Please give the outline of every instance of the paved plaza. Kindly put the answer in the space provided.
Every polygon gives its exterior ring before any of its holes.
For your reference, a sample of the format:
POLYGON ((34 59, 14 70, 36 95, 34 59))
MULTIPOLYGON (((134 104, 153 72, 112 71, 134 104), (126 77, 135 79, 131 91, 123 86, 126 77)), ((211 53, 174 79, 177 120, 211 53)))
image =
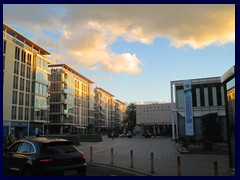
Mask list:
POLYGON ((218 176, 230 176, 231 174, 229 170, 228 163, 228 155, 204 154, 181 154, 177 149, 175 142, 169 137, 158 137, 146 138, 142 137, 124 138, 117 138, 113 139, 103 135, 103 142, 81 142, 81 145, 77 147, 86 154, 86 161, 90 163, 90 147, 92 147, 93 154, 92 158, 92 162, 95 163, 106 164, 111 165, 112 161, 111 154, 111 148, 113 148, 113 166, 117 166, 122 168, 129 169, 140 172, 147 175, 160 176, 178 176, 177 163, 177 156, 180 156, 181 164, 181 176, 214 176, 214 161, 218 161, 218 176), (153 153, 153 157, 154 161, 153 169, 154 173, 151 173, 151 153, 153 153), (131 168, 130 151, 133 150, 133 168, 131 168))

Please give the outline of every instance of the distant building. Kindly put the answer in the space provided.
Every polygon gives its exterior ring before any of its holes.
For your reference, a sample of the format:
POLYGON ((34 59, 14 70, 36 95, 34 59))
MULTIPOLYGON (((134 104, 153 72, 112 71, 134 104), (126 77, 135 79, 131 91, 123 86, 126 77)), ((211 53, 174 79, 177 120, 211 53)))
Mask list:
POLYGON ((226 108, 226 115, 227 125, 228 143, 229 161, 229 165, 230 167, 233 171, 235 174, 235 133, 236 129, 235 122, 235 65, 232 67, 226 72, 221 76, 221 82, 223 83, 224 89, 225 98, 226 104, 225 102, 226 108))
POLYGON ((51 81, 50 94, 50 107, 49 130, 50 133, 83 133, 89 124, 93 122, 93 104, 92 81, 67 65, 65 64, 52 64, 48 66, 51 72, 50 81, 51 81))
POLYGON ((114 127, 123 127, 123 122, 126 117, 126 104, 123 102, 117 99, 115 101, 115 118, 114 127))
POLYGON ((51 74, 48 70, 48 65, 51 61, 46 57, 51 54, 46 50, 37 44, 16 31, 14 29, 3 23, 3 113, 3 135, 9 135, 12 130, 16 137, 34 135, 37 133, 43 133, 45 124, 47 123, 49 114, 48 101, 48 93, 49 83, 48 76, 51 74))
POLYGON ((113 95, 107 91, 99 87, 96 87, 94 91, 95 91, 95 127, 99 130, 102 128, 111 128, 115 126, 115 118, 114 99, 114 95, 113 95))
POLYGON ((164 103, 160 104, 152 104, 136 105, 136 123, 140 128, 141 134, 149 133, 153 134, 164 135, 168 132, 171 127, 172 123, 171 118, 171 103, 164 103))
POLYGON ((192 137, 198 140, 202 138, 202 125, 201 125, 203 117, 214 116, 218 122, 219 120, 222 124, 223 129, 222 136, 223 140, 226 140, 227 136, 226 131, 226 117, 225 108, 224 89, 220 77, 212 77, 208 78, 192 79, 187 82, 191 83, 188 88, 190 88, 191 96, 189 96, 192 101, 190 104, 189 101, 186 107, 185 102, 185 96, 187 92, 184 87, 186 80, 171 81, 171 99, 172 105, 171 110, 172 108, 173 139, 177 139, 183 137, 192 137), (188 114, 192 115, 192 119, 185 121, 185 118, 187 109, 189 107, 188 114), (190 130, 192 126, 193 135, 188 135, 189 129, 188 129, 190 124, 190 130))

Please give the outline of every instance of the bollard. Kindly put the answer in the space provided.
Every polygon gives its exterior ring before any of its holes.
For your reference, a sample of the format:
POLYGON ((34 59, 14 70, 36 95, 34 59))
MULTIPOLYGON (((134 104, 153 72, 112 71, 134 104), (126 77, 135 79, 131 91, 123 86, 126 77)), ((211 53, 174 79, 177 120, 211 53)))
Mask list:
POLYGON ((130 153, 130 167, 133 168, 133 150, 131 150, 130 153))
POLYGON ((177 166, 178 176, 181 176, 181 167, 180 156, 177 156, 177 166))
POLYGON ((216 161, 214 161, 214 176, 218 176, 218 162, 216 161))
POLYGON ((154 173, 154 155, 152 151, 151 154, 151 173, 154 173))
POLYGON ((90 147, 90 162, 92 162, 92 154, 93 150, 92 152, 92 147, 90 147))
POLYGON ((111 148, 111 164, 113 164, 113 148, 111 148))

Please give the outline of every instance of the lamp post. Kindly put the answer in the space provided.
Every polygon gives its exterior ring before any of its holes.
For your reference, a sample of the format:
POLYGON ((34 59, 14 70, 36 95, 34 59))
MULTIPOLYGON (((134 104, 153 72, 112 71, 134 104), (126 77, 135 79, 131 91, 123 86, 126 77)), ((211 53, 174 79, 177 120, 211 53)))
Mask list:
POLYGON ((48 91, 47 102, 47 129, 46 133, 49 134, 49 126, 50 112, 50 94, 48 91))

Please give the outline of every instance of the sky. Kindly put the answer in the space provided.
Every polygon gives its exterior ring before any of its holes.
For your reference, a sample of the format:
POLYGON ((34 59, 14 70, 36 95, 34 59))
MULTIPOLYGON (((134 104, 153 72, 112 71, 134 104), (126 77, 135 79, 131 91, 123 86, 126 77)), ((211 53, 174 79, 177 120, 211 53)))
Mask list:
POLYGON ((106 90, 115 96, 114 98, 127 103, 135 103, 139 104, 148 103, 157 103, 170 102, 170 81, 221 76, 230 68, 235 64, 235 5, 221 4, 180 4, 176 5, 172 4, 155 4, 151 5, 145 4, 96 4, 52 4, 3 4, 3 22, 7 24, 28 38, 37 43, 51 53, 50 59, 53 64, 59 63, 63 63, 68 65, 95 82, 94 86, 98 86, 106 90))

